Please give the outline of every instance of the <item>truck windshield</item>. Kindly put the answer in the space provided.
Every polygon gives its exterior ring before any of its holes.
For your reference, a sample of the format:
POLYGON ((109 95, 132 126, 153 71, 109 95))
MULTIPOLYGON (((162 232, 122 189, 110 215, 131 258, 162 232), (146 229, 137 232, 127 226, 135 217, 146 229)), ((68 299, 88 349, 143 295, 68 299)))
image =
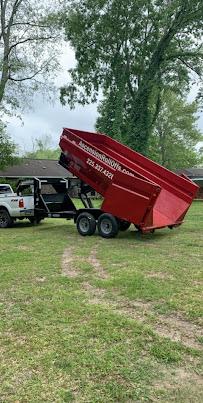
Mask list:
POLYGON ((1 184, 0 189, 0 194, 11 193, 12 193, 11 188, 8 186, 6 185, 2 186, 1 184))

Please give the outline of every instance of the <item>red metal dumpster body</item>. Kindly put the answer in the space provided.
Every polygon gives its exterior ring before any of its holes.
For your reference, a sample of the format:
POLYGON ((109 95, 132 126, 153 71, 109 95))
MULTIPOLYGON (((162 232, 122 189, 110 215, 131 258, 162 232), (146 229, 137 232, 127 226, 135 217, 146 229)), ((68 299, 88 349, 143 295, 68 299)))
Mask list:
POLYGON ((198 190, 198 186, 192 182, 186 177, 180 176, 172 172, 106 135, 65 128, 60 139, 60 146, 70 172, 92 187, 94 190, 102 195, 104 199, 101 208, 102 211, 109 213, 121 219, 133 223, 139 227, 141 231, 146 232, 157 228, 170 227, 180 225, 198 190))

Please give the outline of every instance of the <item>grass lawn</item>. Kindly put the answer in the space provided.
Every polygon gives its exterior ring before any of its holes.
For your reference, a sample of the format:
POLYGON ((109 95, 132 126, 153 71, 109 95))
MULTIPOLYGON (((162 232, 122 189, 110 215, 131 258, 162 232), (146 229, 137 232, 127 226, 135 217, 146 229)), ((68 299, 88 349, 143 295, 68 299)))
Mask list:
POLYGON ((140 235, 133 228, 111 240, 104 240, 97 235, 82 238, 71 221, 49 219, 36 226, 32 226, 28 223, 20 222, 12 228, 0 231, 0 402, 142 402, 203 402, 203 384, 201 376, 201 359, 203 344, 203 335, 201 331, 202 317, 203 203, 195 202, 187 215, 185 224, 173 230, 164 229, 149 235, 140 235))

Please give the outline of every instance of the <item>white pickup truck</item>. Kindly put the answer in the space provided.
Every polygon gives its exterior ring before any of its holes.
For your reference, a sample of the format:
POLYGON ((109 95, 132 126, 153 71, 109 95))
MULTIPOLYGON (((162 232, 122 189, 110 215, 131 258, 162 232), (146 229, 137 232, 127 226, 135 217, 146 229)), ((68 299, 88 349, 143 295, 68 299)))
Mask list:
POLYGON ((17 195, 13 190, 9 184, 0 184, 0 228, 5 228, 11 226, 16 219, 29 218, 32 223, 34 216, 34 195, 23 196, 17 195))
POLYGON ((62 178, 40 178, 34 177, 29 179, 20 179, 16 185, 17 193, 14 193, 10 185, 8 184, 0 184, 0 228, 6 228, 12 225, 14 221, 26 218, 34 225, 39 223, 46 218, 64 218, 68 220, 72 219, 76 220, 78 214, 85 209, 77 209, 68 192, 76 188, 81 191, 81 200, 85 208, 88 202, 88 198, 84 190, 82 190, 82 183, 79 179, 75 178, 66 179, 62 178))

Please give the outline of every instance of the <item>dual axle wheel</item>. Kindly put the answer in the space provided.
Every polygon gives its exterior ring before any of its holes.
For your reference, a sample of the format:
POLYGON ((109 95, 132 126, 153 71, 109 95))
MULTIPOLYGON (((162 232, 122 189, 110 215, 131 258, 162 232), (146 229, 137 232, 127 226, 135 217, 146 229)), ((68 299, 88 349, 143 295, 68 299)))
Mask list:
POLYGON ((130 223, 125 221, 120 221, 116 219, 113 215, 106 213, 104 213, 99 216, 97 224, 95 219, 93 215, 87 212, 82 212, 78 217, 76 221, 77 229, 80 234, 84 236, 87 235, 93 235, 95 231, 97 225, 99 235, 103 237, 104 238, 111 238, 116 236, 119 230, 124 231, 128 229, 130 225, 130 223))

